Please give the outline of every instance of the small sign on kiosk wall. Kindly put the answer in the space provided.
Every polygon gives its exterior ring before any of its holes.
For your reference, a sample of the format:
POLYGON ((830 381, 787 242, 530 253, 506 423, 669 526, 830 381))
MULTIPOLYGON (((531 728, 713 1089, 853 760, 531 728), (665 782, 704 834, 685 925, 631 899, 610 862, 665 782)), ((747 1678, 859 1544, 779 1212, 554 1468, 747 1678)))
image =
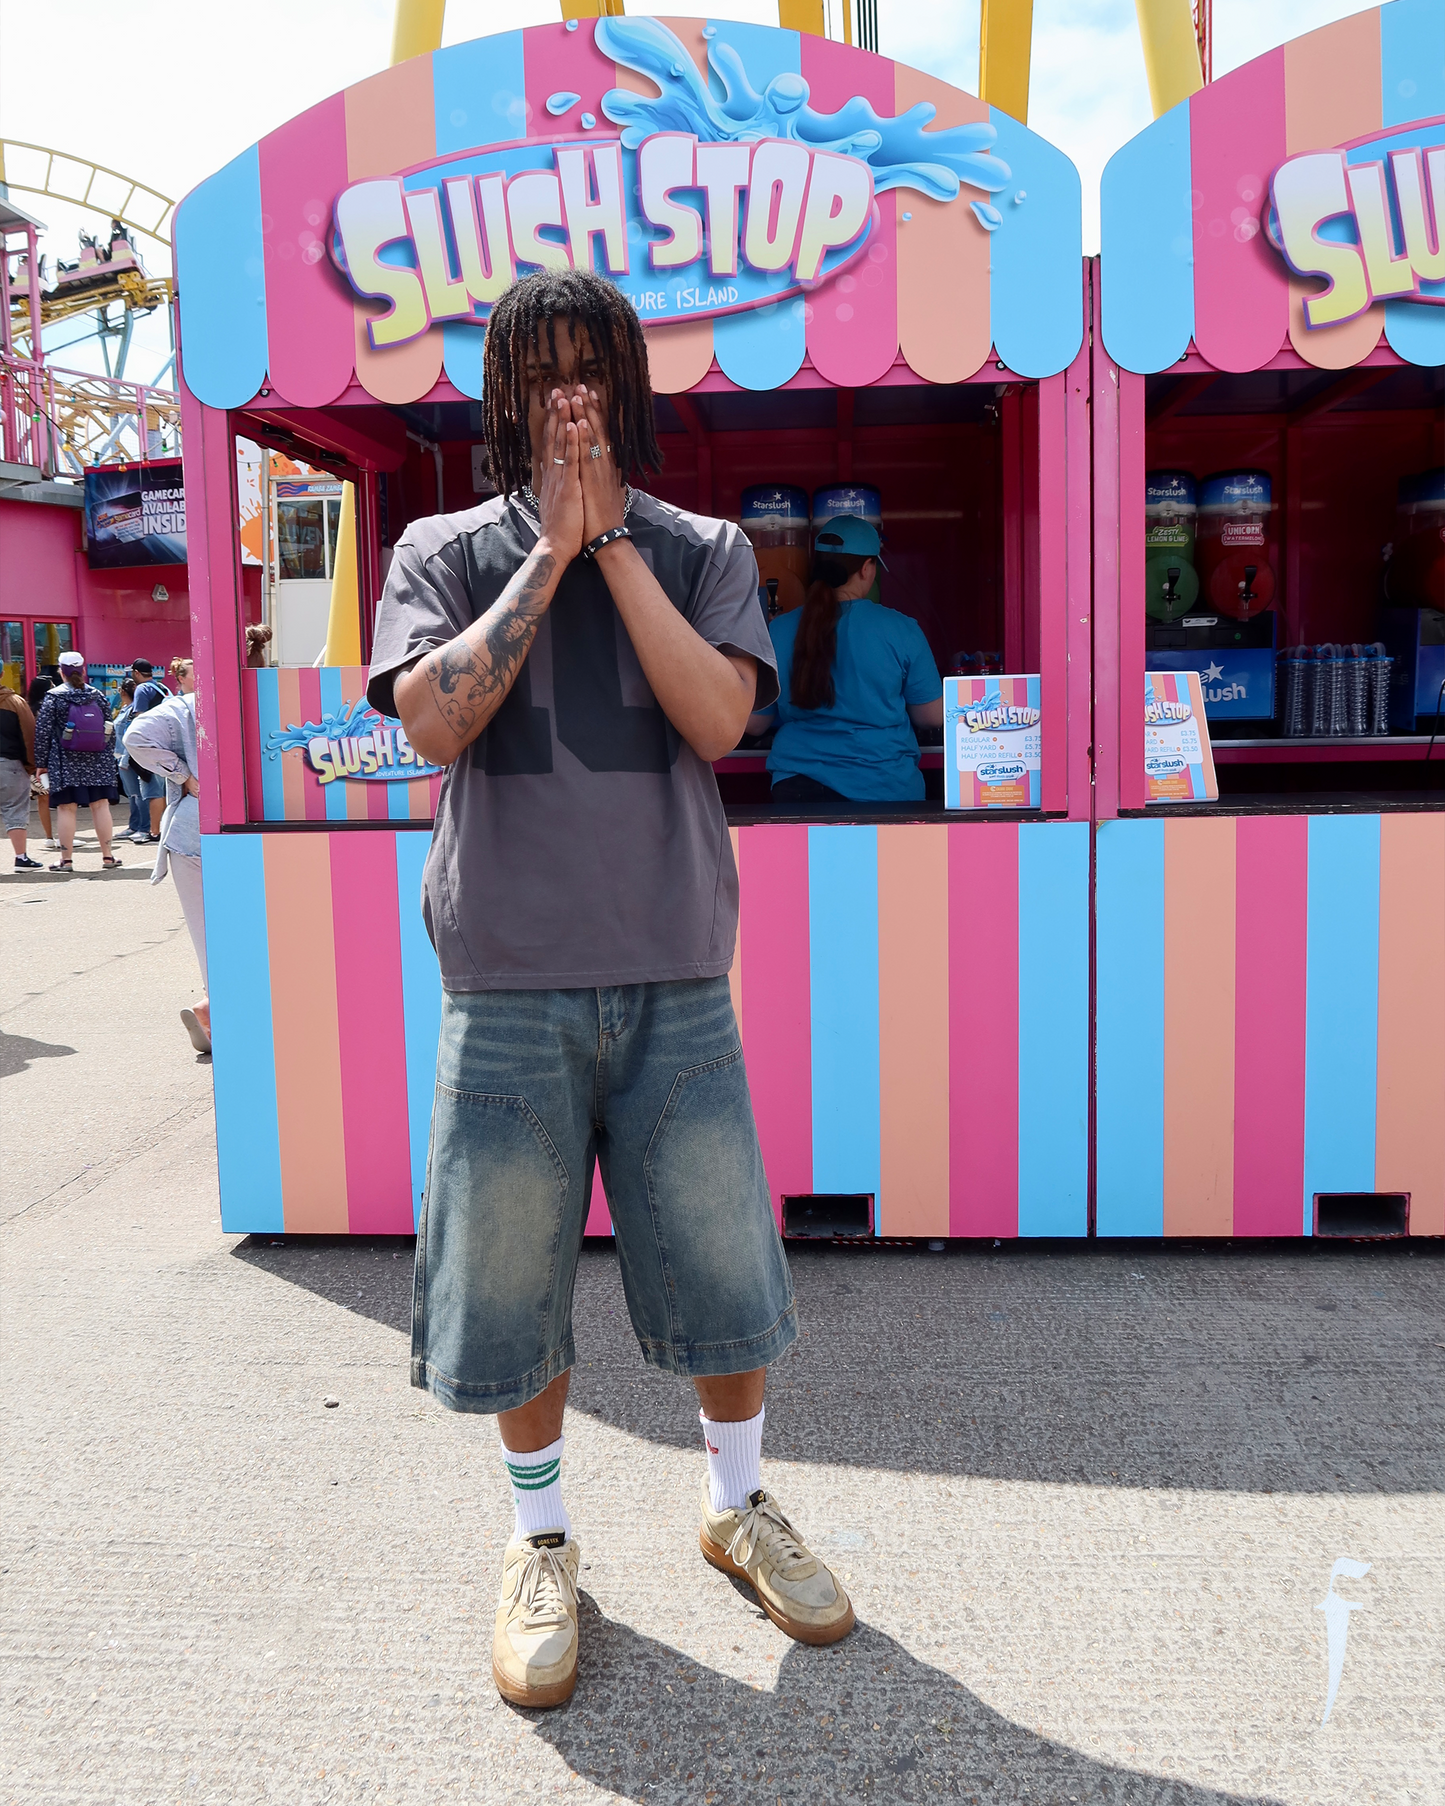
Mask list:
POLYGON ((1194 671, 1145 673, 1145 756, 1146 802, 1217 801, 1218 788, 1199 674, 1194 671))
POLYGON ((956 809, 1038 809, 1041 805, 1041 729, 1040 678, 1037 674, 944 678, 945 806, 956 809))

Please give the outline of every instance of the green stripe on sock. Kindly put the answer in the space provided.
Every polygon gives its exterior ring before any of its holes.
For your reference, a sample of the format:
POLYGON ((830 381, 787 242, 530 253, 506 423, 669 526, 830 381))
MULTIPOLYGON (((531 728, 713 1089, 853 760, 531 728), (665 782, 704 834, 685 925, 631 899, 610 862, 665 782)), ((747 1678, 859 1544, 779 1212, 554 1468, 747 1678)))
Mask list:
POLYGON ((560 1461, 555 1461, 540 1468, 528 1469, 516 1469, 507 1464, 510 1478, 513 1486, 521 1490, 541 1490, 557 1481, 560 1469, 560 1461))

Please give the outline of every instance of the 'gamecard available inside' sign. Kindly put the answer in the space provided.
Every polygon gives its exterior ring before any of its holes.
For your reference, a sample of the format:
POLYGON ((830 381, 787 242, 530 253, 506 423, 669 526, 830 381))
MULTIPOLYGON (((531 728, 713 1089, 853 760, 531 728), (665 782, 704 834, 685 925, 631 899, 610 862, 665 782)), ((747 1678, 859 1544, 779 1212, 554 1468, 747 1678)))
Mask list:
POLYGON ((945 805, 957 809, 1038 809, 1041 805, 1041 728, 1040 679, 1038 675, 1005 675, 981 677, 949 677, 944 680, 945 805))

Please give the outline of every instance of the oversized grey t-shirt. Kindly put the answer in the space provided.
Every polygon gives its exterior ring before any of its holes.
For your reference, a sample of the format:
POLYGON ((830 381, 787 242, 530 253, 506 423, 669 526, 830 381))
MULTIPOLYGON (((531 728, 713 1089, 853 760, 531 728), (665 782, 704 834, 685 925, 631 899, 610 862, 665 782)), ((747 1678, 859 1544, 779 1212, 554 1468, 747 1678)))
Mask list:
MULTIPOLYGON (((738 884, 729 835, 713 771, 681 738, 658 706, 598 565, 578 558, 565 571, 512 688, 485 731, 446 772, 424 876, 423 911, 447 990, 564 988, 715 977, 730 969, 735 942, 738 884)), ((395 549, 376 625, 367 699, 384 714, 395 715, 392 687, 397 671, 455 636, 495 603, 537 540, 537 521, 519 496, 412 523, 395 549)), ((709 644, 758 659, 757 708, 777 696, 775 657, 757 596, 758 568, 748 539, 731 523, 693 515, 637 491, 627 520, 635 546, 675 606, 709 644)))

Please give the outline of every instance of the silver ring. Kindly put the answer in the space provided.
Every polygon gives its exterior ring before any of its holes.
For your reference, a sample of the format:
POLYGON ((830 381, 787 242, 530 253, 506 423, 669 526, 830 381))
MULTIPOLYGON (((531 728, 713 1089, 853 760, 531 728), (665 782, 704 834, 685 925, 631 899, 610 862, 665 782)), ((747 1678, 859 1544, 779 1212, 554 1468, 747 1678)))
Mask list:
POLYGON ((565 458, 553 458, 554 465, 562 466, 565 465, 565 458))
POLYGON ((595 460, 600 459, 603 455, 602 447, 594 445, 590 451, 590 457, 595 460))

